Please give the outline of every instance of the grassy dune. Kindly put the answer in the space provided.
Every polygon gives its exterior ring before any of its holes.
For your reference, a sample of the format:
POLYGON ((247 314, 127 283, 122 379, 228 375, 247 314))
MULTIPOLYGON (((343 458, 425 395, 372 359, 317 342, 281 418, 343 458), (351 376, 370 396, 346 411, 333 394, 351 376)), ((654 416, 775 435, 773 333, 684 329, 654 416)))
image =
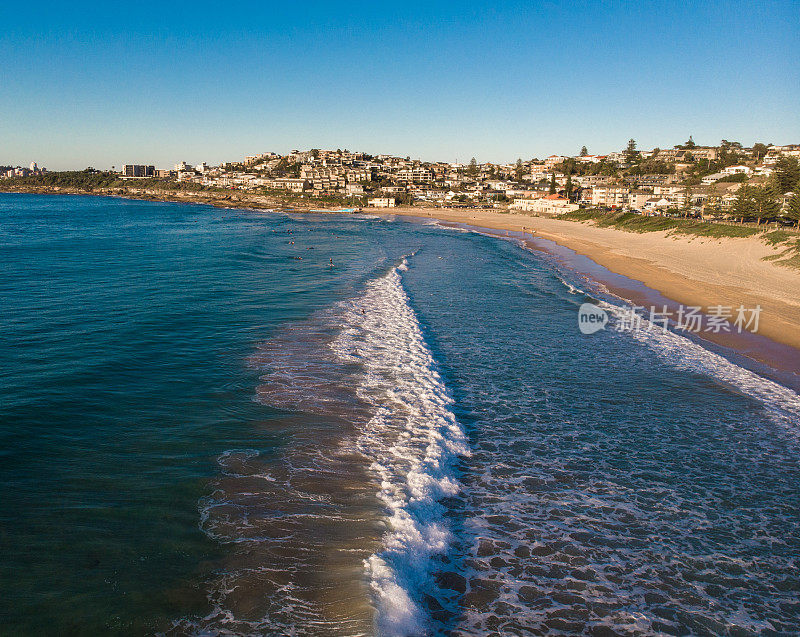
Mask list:
POLYGON ((664 231, 670 233, 709 238, 736 238, 757 237, 782 252, 765 258, 778 264, 800 269, 800 233, 787 229, 769 230, 740 225, 732 225, 700 220, 663 217, 650 217, 628 212, 607 212, 592 210, 578 210, 564 215, 561 219, 583 222, 590 222, 599 227, 605 227, 638 233, 664 231))

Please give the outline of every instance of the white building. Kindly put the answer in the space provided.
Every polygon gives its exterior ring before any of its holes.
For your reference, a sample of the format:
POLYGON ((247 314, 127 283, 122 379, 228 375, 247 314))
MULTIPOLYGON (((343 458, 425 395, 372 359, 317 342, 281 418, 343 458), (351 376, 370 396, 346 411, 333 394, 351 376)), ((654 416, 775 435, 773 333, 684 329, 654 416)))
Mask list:
POLYGON ((555 216, 576 210, 580 207, 576 204, 572 203, 566 198, 556 194, 546 196, 534 199, 515 199, 514 203, 510 206, 511 209, 543 215, 555 216))
POLYGON ((306 180, 297 178, 276 178, 268 182, 269 187, 280 190, 285 190, 296 193, 301 193, 305 190, 306 184, 306 180))
POLYGON ((387 208, 396 207, 396 202, 395 198, 372 198, 367 200, 370 207, 381 208, 387 208))
POLYGON ((637 191, 631 191, 628 195, 627 204, 631 209, 640 211, 644 210, 647 202, 652 196, 653 193, 639 190, 637 191))
POLYGON ((556 165, 563 163, 567 158, 566 156, 551 155, 544 160, 544 164, 546 168, 551 169, 556 165))
POLYGON ((627 201, 630 189, 626 187, 602 185, 593 186, 592 193, 592 206, 621 207, 628 202, 627 201))
POLYGON ((744 174, 748 176, 752 174, 752 168, 744 165, 736 165, 724 168, 722 172, 728 175, 740 174, 744 174))

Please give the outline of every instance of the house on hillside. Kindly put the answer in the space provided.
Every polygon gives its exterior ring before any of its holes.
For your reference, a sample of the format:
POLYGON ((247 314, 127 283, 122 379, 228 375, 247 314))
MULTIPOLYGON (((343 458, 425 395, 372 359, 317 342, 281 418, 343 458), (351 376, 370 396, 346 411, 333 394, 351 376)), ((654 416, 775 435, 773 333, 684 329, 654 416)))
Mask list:
POLYGON ((514 203, 509 206, 511 209, 526 212, 531 212, 542 215, 551 216, 556 216, 579 209, 579 206, 571 202, 567 198, 557 194, 552 194, 547 196, 531 199, 526 198, 520 199, 515 199, 514 203))

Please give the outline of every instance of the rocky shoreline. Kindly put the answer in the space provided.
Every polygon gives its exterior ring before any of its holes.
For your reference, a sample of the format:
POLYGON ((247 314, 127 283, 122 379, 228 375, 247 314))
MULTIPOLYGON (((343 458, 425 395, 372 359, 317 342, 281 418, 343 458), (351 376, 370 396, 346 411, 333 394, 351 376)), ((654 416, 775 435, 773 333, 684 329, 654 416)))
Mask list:
POLYGON ((223 208, 265 208, 269 209, 290 207, 301 211, 310 209, 313 204, 306 202, 300 203, 263 195, 259 195, 234 191, 229 192, 164 190, 132 188, 109 188, 85 189, 55 186, 49 187, 23 186, 10 187, 0 184, 0 192, 9 193, 53 195, 71 195, 115 197, 144 200, 182 203, 203 204, 223 208))

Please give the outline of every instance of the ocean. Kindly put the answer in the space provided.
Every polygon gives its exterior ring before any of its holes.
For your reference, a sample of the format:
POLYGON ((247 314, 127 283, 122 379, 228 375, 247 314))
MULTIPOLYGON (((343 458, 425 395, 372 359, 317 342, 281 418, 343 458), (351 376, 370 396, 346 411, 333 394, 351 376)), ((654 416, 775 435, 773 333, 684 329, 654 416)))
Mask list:
POLYGON ((0 489, 0 634, 241 635, 791 635, 800 632, 800 399, 795 392, 673 332, 656 328, 633 333, 606 329, 587 335, 578 330, 578 307, 589 301, 605 308, 613 323, 621 317, 620 301, 546 254, 514 241, 422 220, 372 216, 273 213, 93 197, 0 194, 0 489))

